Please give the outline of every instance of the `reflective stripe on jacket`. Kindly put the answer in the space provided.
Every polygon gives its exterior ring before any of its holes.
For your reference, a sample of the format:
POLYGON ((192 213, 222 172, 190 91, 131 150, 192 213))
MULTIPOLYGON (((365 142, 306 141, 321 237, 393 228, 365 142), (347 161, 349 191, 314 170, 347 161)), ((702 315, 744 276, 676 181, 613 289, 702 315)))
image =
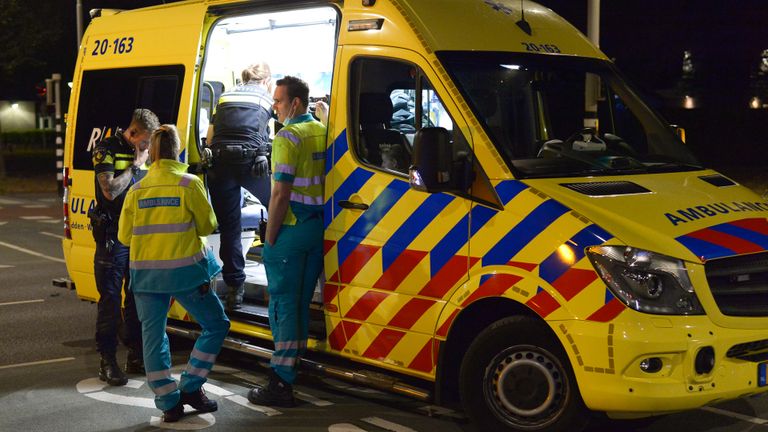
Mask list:
POLYGON ((291 120, 274 136, 272 154, 272 161, 273 181, 291 183, 290 205, 283 224, 294 225, 299 221, 322 215, 323 207, 323 188, 325 177, 325 155, 326 127, 314 119, 311 114, 304 114, 291 120))
POLYGON ((212 233, 218 223, 207 197, 203 183, 198 177, 185 173, 188 165, 168 159, 162 159, 152 163, 146 177, 131 187, 126 197, 119 223, 118 240, 130 248, 131 287, 136 292, 177 293, 196 288, 207 282, 221 270, 212 253, 205 245, 203 238, 212 233))

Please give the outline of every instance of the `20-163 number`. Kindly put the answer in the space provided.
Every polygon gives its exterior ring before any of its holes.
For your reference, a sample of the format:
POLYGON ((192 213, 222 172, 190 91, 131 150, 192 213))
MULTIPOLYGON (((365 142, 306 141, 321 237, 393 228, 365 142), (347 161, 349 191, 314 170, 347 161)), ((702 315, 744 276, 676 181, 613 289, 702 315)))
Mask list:
POLYGON ((133 37, 124 37, 122 38, 116 38, 112 43, 107 39, 99 39, 95 40, 95 46, 91 54, 94 56, 107 54, 112 47, 112 54, 122 54, 132 52, 134 39, 133 37))

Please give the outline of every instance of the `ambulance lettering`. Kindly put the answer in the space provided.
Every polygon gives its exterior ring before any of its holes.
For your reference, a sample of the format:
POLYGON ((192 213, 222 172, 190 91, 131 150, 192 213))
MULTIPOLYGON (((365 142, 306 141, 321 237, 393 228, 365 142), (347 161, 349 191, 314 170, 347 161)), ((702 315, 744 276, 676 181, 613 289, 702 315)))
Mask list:
POLYGON ((709 217, 713 217, 719 214, 723 214, 743 212, 759 212, 768 211, 768 202, 739 202, 735 201, 730 203, 721 202, 680 209, 671 212, 665 213, 665 217, 675 226, 681 223, 685 223, 709 217))

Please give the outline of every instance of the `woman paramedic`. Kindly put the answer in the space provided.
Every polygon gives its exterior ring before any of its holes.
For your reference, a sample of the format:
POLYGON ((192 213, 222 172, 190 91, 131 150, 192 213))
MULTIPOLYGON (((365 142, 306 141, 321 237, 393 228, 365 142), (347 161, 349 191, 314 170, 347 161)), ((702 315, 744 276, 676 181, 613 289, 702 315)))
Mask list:
POLYGON ((144 359, 148 383, 155 395, 155 404, 163 413, 163 422, 177 422, 184 414, 184 404, 189 405, 201 412, 217 411, 217 403, 207 398, 202 388, 219 352, 230 325, 221 303, 210 287, 211 279, 222 270, 212 253, 201 240, 215 229, 217 221, 206 195, 202 181, 194 175, 186 174, 187 165, 179 162, 180 140, 175 125, 163 125, 151 135, 150 150, 151 165, 147 175, 139 182, 132 186, 126 197, 119 224, 118 238, 123 244, 130 245, 130 275, 143 335, 144 359), (202 327, 202 332, 195 344, 179 383, 171 376, 171 358, 168 339, 165 330, 171 297, 175 298, 202 327))

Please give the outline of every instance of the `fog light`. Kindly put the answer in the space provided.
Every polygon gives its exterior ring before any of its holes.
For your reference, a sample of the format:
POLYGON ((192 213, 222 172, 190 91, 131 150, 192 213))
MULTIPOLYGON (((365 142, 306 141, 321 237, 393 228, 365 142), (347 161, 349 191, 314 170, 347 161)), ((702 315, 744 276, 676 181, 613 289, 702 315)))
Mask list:
POLYGON ((695 359, 695 369, 696 373, 702 375, 710 373, 713 369, 715 364, 715 356, 714 347, 708 346, 700 349, 697 353, 695 359))
POLYGON ((663 363, 661 359, 657 357, 652 357, 644 359, 640 362, 640 368, 643 372, 650 373, 655 373, 660 371, 663 365, 663 363))

